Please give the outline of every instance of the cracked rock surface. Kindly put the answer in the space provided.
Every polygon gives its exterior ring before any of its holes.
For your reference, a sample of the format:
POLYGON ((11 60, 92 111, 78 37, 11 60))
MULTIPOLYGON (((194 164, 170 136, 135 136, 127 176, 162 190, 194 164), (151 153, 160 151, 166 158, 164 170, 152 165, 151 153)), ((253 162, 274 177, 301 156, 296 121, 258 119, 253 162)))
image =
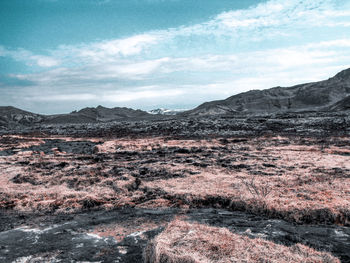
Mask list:
POLYGON ((230 231, 252 237, 262 237, 275 242, 290 245, 301 243, 322 251, 330 251, 344 262, 350 262, 350 228, 338 226, 296 225, 282 220, 270 219, 247 213, 230 211, 219 209, 196 209, 184 211, 177 209, 158 210, 129 208, 111 211, 92 211, 88 213, 80 213, 66 217, 62 216, 56 216, 1 213, 2 230, 0 234, 0 256, 1 262, 19 262, 27 260, 40 260, 34 262, 77 262, 81 261, 92 262, 142 262, 142 251, 148 241, 163 230, 162 223, 171 221, 175 215, 185 216, 187 220, 199 222, 221 227, 227 227, 230 231), (151 221, 160 226, 144 231, 137 231, 127 234, 118 240, 111 236, 105 236, 102 232, 95 234, 94 229, 104 226, 105 231, 112 227, 128 224, 135 224, 138 220, 151 221), (27 222, 25 226, 20 223, 27 222), (10 222, 18 222, 14 224, 10 222))

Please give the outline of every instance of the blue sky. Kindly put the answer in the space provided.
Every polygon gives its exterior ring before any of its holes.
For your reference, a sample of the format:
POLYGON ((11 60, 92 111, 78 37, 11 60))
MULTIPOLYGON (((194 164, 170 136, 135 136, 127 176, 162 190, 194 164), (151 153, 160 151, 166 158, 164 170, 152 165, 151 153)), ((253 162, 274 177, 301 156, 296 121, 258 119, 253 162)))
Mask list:
POLYGON ((159 107, 178 109, 194 107, 205 101, 225 98, 243 91, 268 88, 275 86, 286 86, 325 79, 350 66, 350 0, 272 0, 266 1, 248 0, 49 0, 2 0, 0 4, 0 105, 11 105, 39 113, 62 113, 88 106, 104 105, 109 107, 124 106, 146 110, 159 107))

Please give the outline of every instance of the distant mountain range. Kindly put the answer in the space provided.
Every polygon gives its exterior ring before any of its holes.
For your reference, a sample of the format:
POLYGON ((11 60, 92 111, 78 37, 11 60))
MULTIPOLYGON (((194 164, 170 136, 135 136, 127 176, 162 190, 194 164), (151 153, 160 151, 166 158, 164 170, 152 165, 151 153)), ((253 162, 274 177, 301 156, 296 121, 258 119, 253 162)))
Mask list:
POLYGON ((290 112, 317 111, 345 111, 350 110, 350 68, 340 72, 333 77, 323 81, 315 82, 288 87, 276 87, 264 90, 254 90, 238 94, 222 100, 207 102, 189 111, 181 111, 162 109, 156 109, 148 112, 144 111, 118 107, 110 108, 99 106, 95 108, 86 108, 66 114, 52 115, 42 115, 29 112, 9 106, 0 107, 0 126, 7 127, 15 127, 20 125, 27 126, 35 124, 89 123, 130 120, 156 119, 166 115, 176 115, 181 117, 196 116, 219 115, 224 114, 239 115, 264 114, 290 112))
POLYGON ((17 125, 22 125, 27 126, 35 124, 53 124, 76 123, 92 123, 113 121, 132 120, 148 119, 154 117, 154 116, 144 111, 139 110, 135 110, 128 108, 122 108, 118 107, 114 108, 108 108, 100 106, 93 108, 86 108, 66 114, 48 115, 44 115, 36 114, 19 109, 9 106, 5 107, 0 107, 0 126, 13 127, 17 125))

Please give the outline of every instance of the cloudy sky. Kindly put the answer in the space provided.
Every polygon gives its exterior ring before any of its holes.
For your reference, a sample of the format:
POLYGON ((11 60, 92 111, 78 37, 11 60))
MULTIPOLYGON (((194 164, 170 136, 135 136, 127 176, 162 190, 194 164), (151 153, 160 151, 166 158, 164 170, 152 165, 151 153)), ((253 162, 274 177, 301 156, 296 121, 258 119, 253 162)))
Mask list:
POLYGON ((268 88, 275 86, 286 86, 325 79, 350 66, 350 0, 156 0, 0 0, 0 105, 11 105, 39 113, 63 113, 84 107, 101 105, 109 107, 124 106, 148 110, 160 107, 176 109, 189 109, 205 101, 225 98, 243 91, 268 88))

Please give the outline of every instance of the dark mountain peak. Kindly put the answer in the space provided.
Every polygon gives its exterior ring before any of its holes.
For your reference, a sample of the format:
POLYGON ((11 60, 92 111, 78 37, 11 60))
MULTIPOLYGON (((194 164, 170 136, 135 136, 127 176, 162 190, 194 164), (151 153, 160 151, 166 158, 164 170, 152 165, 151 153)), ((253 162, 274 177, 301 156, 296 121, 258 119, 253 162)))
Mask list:
POLYGON ((7 114, 5 115, 17 114, 34 115, 40 115, 38 114, 33 113, 11 106, 0 106, 0 111, 1 115, 7 114))
POLYGON ((109 121, 125 119, 130 119, 144 117, 146 117, 151 114, 148 114, 147 112, 139 110, 135 110, 130 108, 122 107, 118 107, 110 108, 99 105, 95 108, 96 107, 90 107, 84 108, 78 111, 76 114, 85 115, 83 116, 88 117, 96 120, 97 121, 109 121))
POLYGON ((333 77, 335 78, 345 80, 350 80, 350 68, 346 69, 338 73, 333 77))
POLYGON ((99 105, 95 108, 98 109, 108 109, 106 107, 99 105))
POLYGON ((19 109, 12 106, 0 106, 0 126, 11 127, 15 127, 19 125, 32 125, 32 124, 41 122, 43 120, 44 116, 19 109))

